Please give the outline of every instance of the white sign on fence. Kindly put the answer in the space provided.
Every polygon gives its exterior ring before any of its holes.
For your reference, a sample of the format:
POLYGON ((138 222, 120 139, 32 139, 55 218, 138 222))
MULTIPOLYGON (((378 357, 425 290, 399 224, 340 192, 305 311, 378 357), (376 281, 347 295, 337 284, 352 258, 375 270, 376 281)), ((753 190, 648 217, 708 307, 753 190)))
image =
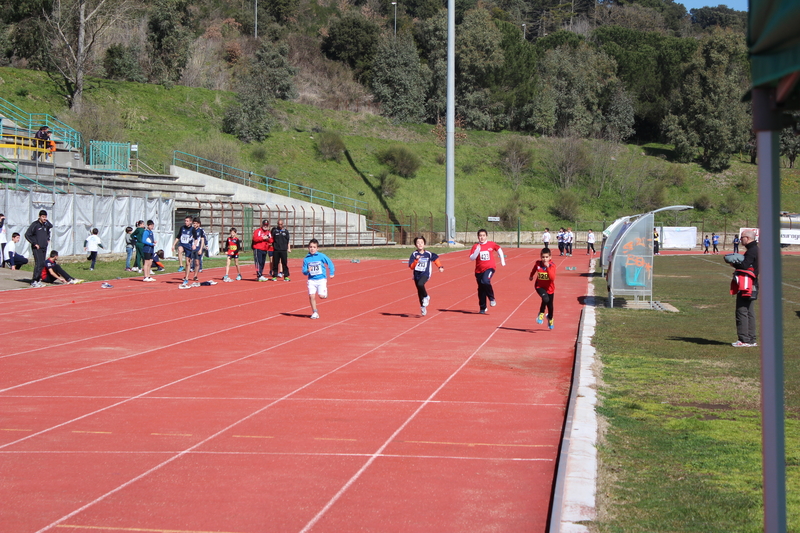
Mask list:
POLYGON ((490 222, 500 222, 500 217, 490 217, 492 216, 486 218, 490 222))

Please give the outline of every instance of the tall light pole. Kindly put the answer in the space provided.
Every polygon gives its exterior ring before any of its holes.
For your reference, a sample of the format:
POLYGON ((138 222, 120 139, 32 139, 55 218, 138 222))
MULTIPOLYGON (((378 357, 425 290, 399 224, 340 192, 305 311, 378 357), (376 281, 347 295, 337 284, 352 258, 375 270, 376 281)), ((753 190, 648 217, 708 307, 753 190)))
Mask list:
POLYGON ((395 1, 390 3, 394 6, 394 35, 396 38, 397 20, 397 2, 395 1))
POLYGON ((448 0, 447 19, 448 34, 447 45, 447 78, 446 129, 446 204, 445 208, 446 220, 446 239, 449 245, 456 244, 456 228, 454 186, 455 188, 454 175, 455 120, 455 0, 448 0))
POLYGON ((522 24, 523 34, 523 39, 526 40, 526 24, 524 23, 522 24))
POLYGON ((258 37, 258 0, 255 0, 254 5, 254 38, 257 39, 258 37))

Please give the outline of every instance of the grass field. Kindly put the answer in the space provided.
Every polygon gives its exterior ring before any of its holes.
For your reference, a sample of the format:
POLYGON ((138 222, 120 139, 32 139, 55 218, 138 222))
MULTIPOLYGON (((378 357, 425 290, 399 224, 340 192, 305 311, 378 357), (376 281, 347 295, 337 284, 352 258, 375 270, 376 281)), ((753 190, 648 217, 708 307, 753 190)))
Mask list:
MULTIPOLYGON (((604 421, 605 432, 599 454, 601 462, 598 491, 599 517, 595 528, 601 532, 762 532, 760 393, 760 356, 758 348, 733 348, 730 344, 735 341, 734 298, 728 292, 731 268, 724 264, 721 256, 664 256, 655 258, 654 298, 674 305, 681 312, 671 313, 599 308, 595 345, 603 363, 600 413, 604 421)), ((800 340, 800 282, 800 257, 788 256, 783 259, 784 315, 787 476, 789 531, 800 531, 800 354, 796 348, 800 340)), ((605 282, 598 282, 598 294, 605 294, 605 282)))

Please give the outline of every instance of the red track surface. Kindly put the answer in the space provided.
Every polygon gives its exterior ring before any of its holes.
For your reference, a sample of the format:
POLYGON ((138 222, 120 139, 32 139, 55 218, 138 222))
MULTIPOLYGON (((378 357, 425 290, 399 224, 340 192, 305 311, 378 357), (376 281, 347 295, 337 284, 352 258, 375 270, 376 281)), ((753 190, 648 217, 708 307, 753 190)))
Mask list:
MULTIPOLYGON (((508 248, 508 266, 500 267, 493 281, 499 305, 479 316, 473 268, 463 251, 444 256, 445 274, 435 274, 427 286, 432 298, 428 315, 421 318, 409 269, 400 261, 337 262, 337 275, 329 284, 330 298, 319 305, 321 320, 312 321, 297 256, 290 261, 294 282, 260 283, 244 281, 178 291, 178 274, 158 276, 159 284, 119 279, 110 291, 93 284, 0 293, 0 315, 5 326, 0 334, 0 531, 7 533, 44 531, 269 532, 418 531, 422 532, 545 531, 573 359, 587 257, 557 258, 556 330, 535 323, 539 302, 527 277, 539 250, 508 248)), ((222 272, 206 270, 202 275, 219 279, 222 272)))

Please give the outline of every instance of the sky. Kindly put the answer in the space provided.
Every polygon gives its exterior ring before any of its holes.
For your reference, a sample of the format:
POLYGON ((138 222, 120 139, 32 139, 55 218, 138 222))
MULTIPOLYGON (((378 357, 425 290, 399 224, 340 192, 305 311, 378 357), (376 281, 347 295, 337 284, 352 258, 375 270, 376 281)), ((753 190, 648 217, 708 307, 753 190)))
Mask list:
POLYGON ((684 5, 687 11, 707 6, 715 6, 723 4, 732 9, 739 11, 747 11, 748 7, 748 0, 675 0, 676 3, 680 3, 684 5))

